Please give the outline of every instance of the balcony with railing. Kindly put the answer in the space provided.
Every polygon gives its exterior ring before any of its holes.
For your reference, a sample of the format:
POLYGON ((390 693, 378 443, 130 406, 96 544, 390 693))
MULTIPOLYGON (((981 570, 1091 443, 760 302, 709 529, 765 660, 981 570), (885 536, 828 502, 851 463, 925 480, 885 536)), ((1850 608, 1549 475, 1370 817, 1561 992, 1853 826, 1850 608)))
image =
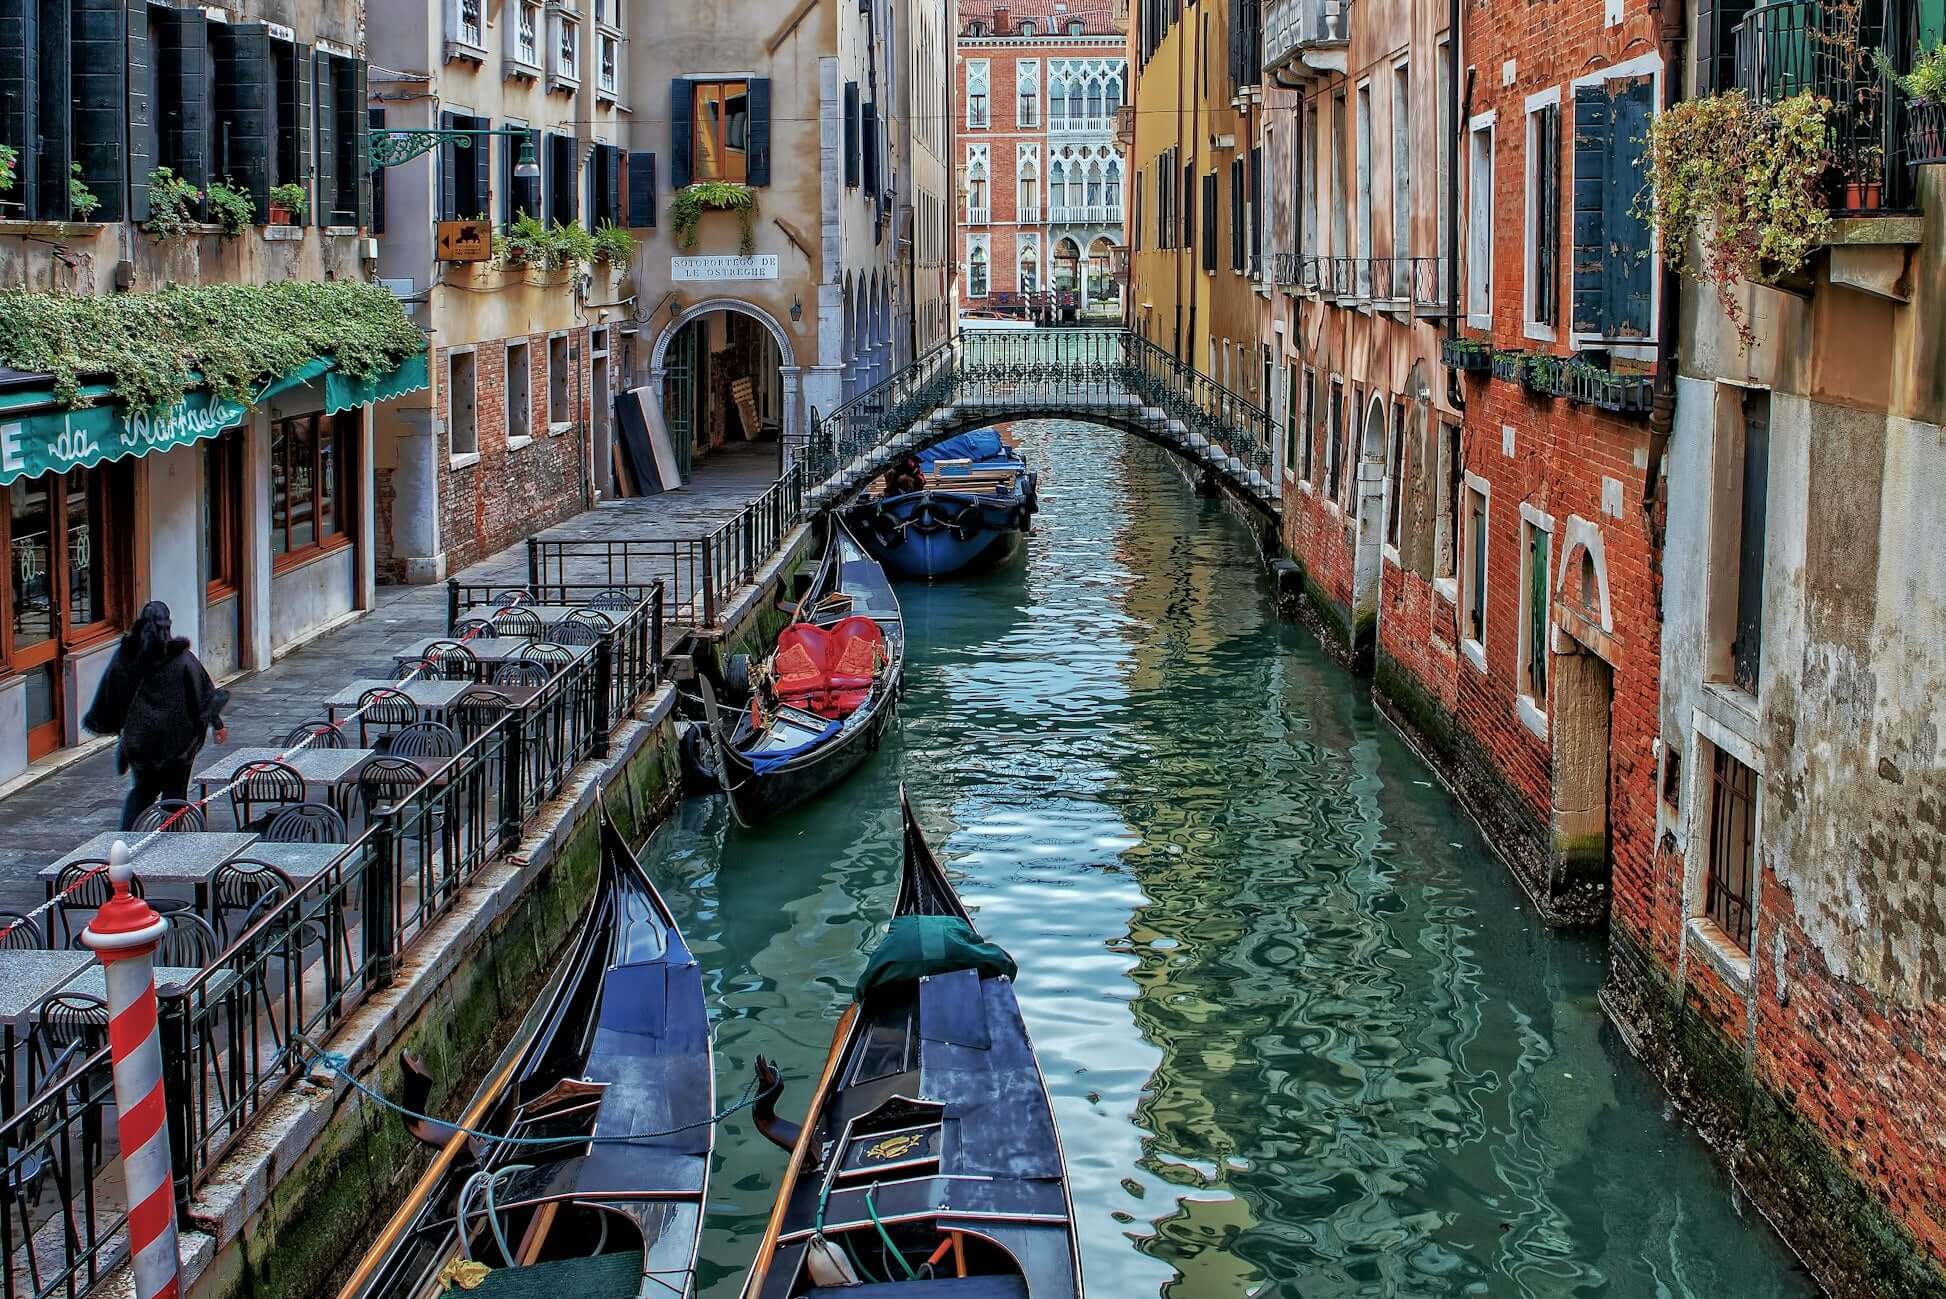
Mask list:
POLYGON ((1074 135, 1112 136, 1116 126, 1115 116, 1096 114, 1070 114, 1062 112, 1050 113, 1048 128, 1051 134, 1074 135))
POLYGON ((967 224, 977 226, 983 226, 990 223, 990 208, 985 205, 969 205, 967 209, 967 224))
POLYGON ((1417 318, 1440 319, 1449 314, 1446 259, 1439 257, 1388 257, 1366 258, 1326 256, 1281 251, 1270 256, 1266 269, 1269 280, 1282 290, 1296 295, 1325 297, 1343 304, 1374 305, 1390 311, 1409 311, 1417 318))
POLYGON ((1056 204, 1051 209, 1050 218, 1053 224, 1087 225, 1120 225, 1123 218, 1123 210, 1120 204, 1098 204, 1068 205, 1056 204))
POLYGON ((1760 103, 1774 102, 1807 92, 1829 102, 1826 119, 1835 174, 1831 197, 1832 208, 1862 215, 1911 209, 1916 189, 1906 136, 1907 103, 1874 66, 1872 51, 1883 48, 1896 67, 1906 67, 1918 45, 1917 6, 1908 0, 1779 0, 1753 8, 1732 32, 1736 85, 1760 103))
POLYGON ((1042 212, 1039 204, 1019 204, 1016 209, 1016 223, 1025 226, 1032 226, 1041 224, 1042 212))
POLYGON ((1349 0, 1266 0, 1261 19, 1261 73, 1268 75, 1287 70, 1294 76, 1307 77, 1317 72, 1345 71, 1349 26, 1349 0))
POLYGON ((1116 107, 1114 119, 1114 133, 1115 139, 1125 153, 1133 150, 1135 139, 1135 110, 1133 104, 1125 104, 1116 107))

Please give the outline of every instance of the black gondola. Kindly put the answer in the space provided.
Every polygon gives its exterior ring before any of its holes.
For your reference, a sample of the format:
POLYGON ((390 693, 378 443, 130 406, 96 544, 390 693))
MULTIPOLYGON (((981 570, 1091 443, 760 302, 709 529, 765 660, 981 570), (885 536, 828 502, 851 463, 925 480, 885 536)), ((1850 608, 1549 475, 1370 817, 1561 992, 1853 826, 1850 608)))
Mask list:
MULTIPOLYGON (((602 809, 600 881, 574 946, 544 994, 546 1008, 528 1019, 529 1034, 479 1091, 458 1126, 495 1137, 472 1137, 433 1121, 412 1124, 415 1135, 441 1146, 440 1153, 340 1292, 340 1299, 425 1299, 457 1286, 473 1299, 544 1295, 578 1299, 664 1299, 692 1293, 714 1130, 715 1093, 709 1029, 700 972, 665 904, 602 809)), ((417 1104, 407 1088, 406 1108, 423 1109, 423 1075, 417 1104)))
POLYGON ((775 651, 757 673, 749 707, 732 717, 720 708, 711 682, 701 679, 706 725, 714 753, 716 775, 737 821, 747 827, 785 810, 834 785, 876 750, 892 718, 902 678, 905 645, 901 610, 884 570, 836 519, 826 552, 791 622, 780 635, 775 651))
POLYGON ((833 1299, 846 1295, 952 1299, 1079 1299, 1083 1283, 1064 1162, 1047 1092, 1016 1002, 1010 958, 981 939, 925 841, 901 789, 905 863, 893 925, 860 978, 858 998, 841 1019, 801 1131, 774 1119, 775 1075, 760 1059, 759 1127, 792 1152, 770 1221, 744 1288, 743 1299, 833 1299))

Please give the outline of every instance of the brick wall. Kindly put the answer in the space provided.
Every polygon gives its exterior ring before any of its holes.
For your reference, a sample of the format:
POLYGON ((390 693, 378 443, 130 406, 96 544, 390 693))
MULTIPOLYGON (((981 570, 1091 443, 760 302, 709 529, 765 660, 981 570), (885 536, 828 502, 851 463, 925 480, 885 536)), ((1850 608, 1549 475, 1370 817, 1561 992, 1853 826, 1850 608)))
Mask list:
MULTIPOLYGON (((530 442, 510 446, 506 402, 508 341, 522 341, 520 336, 471 344, 475 364, 477 461, 455 465, 445 433, 434 453, 437 469, 441 543, 449 572, 455 573, 530 535, 578 513, 588 505, 587 472, 588 440, 592 410, 592 381, 588 328, 528 334, 530 442), (570 360, 567 427, 556 432, 550 420, 550 339, 567 339, 570 360)), ((376 486, 379 577, 390 582, 404 579, 404 564, 387 549, 396 494, 392 470, 380 470, 376 486)), ((434 349, 431 357, 437 426, 449 429, 448 359, 454 349, 434 349)))

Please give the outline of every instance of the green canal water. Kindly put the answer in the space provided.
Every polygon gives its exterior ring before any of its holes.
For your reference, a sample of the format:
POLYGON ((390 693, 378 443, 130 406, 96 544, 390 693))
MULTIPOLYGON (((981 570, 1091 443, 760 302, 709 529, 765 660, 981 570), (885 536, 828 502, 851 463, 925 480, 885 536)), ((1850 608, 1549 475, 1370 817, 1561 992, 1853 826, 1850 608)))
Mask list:
MULTIPOLYGON (((1020 999, 1054 1098, 1093 1299, 1366 1296, 1573 1296, 1767 1299, 1817 1293, 1759 1218, 1746 1209, 1603 1019, 1596 999, 1605 969, 1601 941, 1547 932, 1469 823, 1311 636, 1276 617, 1246 530, 1186 488, 1160 451, 1102 429, 1046 423, 1019 429, 1042 478, 1042 510, 1023 563, 971 582, 902 588, 910 645, 903 719, 893 741, 826 802, 751 834, 731 826, 718 800, 690 801, 645 853, 707 972, 721 1095, 738 1095, 759 1052, 780 1060, 793 1082, 780 1109, 799 1114, 857 973, 892 904, 898 855, 897 782, 902 779, 983 930, 1018 958, 1020 999)), ((720 1131, 700 1282, 707 1299, 736 1296, 785 1159, 739 1114, 720 1131)))

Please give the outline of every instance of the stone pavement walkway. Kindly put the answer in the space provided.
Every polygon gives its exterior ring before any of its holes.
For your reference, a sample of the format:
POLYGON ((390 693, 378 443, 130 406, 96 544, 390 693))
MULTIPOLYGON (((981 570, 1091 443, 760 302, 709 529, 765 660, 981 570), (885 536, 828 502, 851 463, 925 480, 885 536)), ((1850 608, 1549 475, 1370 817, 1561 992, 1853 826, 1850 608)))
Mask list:
MULTIPOLYGON (((440 585, 379 587, 375 608, 364 617, 315 640, 260 671, 228 683, 233 696, 225 716, 232 748, 277 743, 296 725, 325 713, 321 702, 348 681, 361 677, 391 677, 395 647, 447 632, 447 589, 440 585)), ((93 754, 0 801, 0 909, 26 911, 46 898, 37 871, 91 836, 117 827, 127 779, 116 774, 112 747, 93 754)), ((697 466, 692 483, 659 496, 608 502, 541 534, 548 538, 677 540, 705 535, 769 487, 778 472, 775 446, 719 450, 697 466)), ((457 574, 463 581, 524 584, 528 576, 524 540, 457 574)), ((205 747, 199 764, 222 748, 205 747)))

